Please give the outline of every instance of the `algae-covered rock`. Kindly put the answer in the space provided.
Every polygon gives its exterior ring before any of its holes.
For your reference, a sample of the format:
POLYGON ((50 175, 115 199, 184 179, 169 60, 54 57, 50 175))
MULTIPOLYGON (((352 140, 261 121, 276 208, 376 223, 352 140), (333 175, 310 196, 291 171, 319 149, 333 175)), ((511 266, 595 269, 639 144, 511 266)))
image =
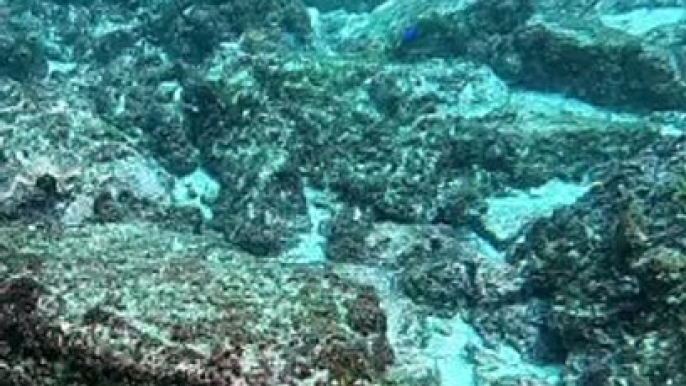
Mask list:
POLYGON ((639 21, 647 20, 651 14, 615 14, 594 18, 588 17, 583 7, 567 13, 549 12, 543 16, 535 14, 536 6, 529 1, 477 1, 468 6, 460 8, 424 11, 413 10, 414 15, 403 14, 404 24, 396 25, 396 30, 379 36, 392 36, 389 51, 392 57, 404 60, 419 60, 433 57, 450 58, 461 57, 489 64, 502 78, 530 89, 559 92, 603 106, 632 110, 686 110, 686 84, 683 71, 683 33, 678 33, 678 9, 660 11, 663 18, 651 17, 651 21, 639 25, 639 21), (659 38, 660 34, 675 35, 670 38, 659 38))
POLYGON ((612 378, 630 384, 683 384, 686 359, 683 348, 684 337, 686 274, 686 251, 680 237, 686 232, 684 196, 684 161, 686 157, 686 141, 681 137, 661 140, 632 160, 608 168, 591 191, 573 206, 559 210, 549 219, 540 219, 533 224, 524 239, 513 248, 507 259, 520 268, 530 296, 550 302, 551 310, 546 326, 560 338, 570 381, 586 384, 592 380, 598 384, 607 384, 612 378))
POLYGON ((519 69, 510 75, 518 82, 528 87, 564 92, 581 99, 588 100, 598 105, 644 110, 670 110, 686 108, 686 84, 674 66, 666 49, 645 44, 641 39, 618 30, 590 21, 549 21, 537 20, 530 23, 515 34, 513 46, 517 56, 519 69))
POLYGON ((148 224, 100 226, 66 232, 58 236, 38 231, 3 228, 0 252, 3 260, 0 281, 0 354, 3 385, 25 385, 22 380, 30 377, 33 385, 71 384, 86 385, 212 385, 341 384, 379 385, 394 358, 385 336, 386 318, 372 289, 355 285, 333 274, 326 274, 315 268, 286 267, 280 264, 264 264, 230 251, 226 244, 210 235, 199 237, 163 231, 148 224))

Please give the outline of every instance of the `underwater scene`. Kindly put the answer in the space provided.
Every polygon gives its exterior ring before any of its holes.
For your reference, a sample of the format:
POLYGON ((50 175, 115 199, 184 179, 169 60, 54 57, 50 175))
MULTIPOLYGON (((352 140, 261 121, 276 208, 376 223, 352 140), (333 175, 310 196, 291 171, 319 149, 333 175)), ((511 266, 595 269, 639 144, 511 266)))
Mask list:
POLYGON ((686 0, 0 0, 0 386, 686 386, 686 0))

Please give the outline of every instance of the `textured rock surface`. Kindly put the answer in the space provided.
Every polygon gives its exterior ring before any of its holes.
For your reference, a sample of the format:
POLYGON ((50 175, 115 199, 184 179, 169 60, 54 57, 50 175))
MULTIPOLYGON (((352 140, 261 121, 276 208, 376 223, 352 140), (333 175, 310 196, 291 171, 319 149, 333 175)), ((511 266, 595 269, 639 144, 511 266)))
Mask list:
MULTIPOLYGON (((615 24, 588 17, 583 7, 567 13, 551 12, 544 17, 534 16, 535 5, 528 1, 481 1, 463 8, 423 12, 414 19, 407 17, 408 21, 398 29, 411 27, 417 30, 416 37, 410 40, 399 38, 402 34, 397 31, 387 31, 390 36, 390 52, 399 58, 412 59, 431 57, 465 57, 488 63, 504 78, 527 87, 545 91, 562 92, 598 105, 637 110, 682 110, 686 108, 686 87, 683 68, 675 64, 683 54, 680 48, 684 44, 683 34, 671 39, 648 39, 631 34, 615 24)), ((632 16, 638 24, 642 16, 637 14, 632 16)), ((677 17, 672 24, 679 24, 677 17)))
POLYGON ((524 241, 509 254, 509 260, 521 266, 530 294, 551 304, 548 327, 560 336, 571 378, 582 384, 590 381, 606 383, 613 379, 621 379, 630 384, 680 384, 685 382, 683 370, 686 360, 683 349, 684 335, 684 290, 686 283, 683 235, 686 230, 684 220, 684 160, 686 156, 686 145, 683 138, 664 140, 634 159, 609 169, 598 185, 582 200, 571 208, 560 210, 550 220, 540 220, 533 224, 524 241))
POLYGON ((521 67, 515 78, 524 85, 535 88, 562 91, 599 105, 652 110, 673 110, 686 108, 686 83, 679 75, 670 59, 670 51, 664 48, 647 46, 639 39, 618 30, 606 27, 599 23, 578 20, 570 22, 555 22, 533 21, 514 35, 514 45, 521 67))
POLYGON ((360 384, 377 384, 394 357, 386 339, 386 318, 373 291, 319 270, 261 263, 231 252, 223 242, 210 236, 194 237, 160 230, 153 226, 139 224, 127 226, 99 226, 57 234, 2 229, 2 278, 0 282, 0 355, 2 380, 10 385, 49 385, 55 382, 72 385, 90 385, 114 382, 129 385, 189 385, 360 384))

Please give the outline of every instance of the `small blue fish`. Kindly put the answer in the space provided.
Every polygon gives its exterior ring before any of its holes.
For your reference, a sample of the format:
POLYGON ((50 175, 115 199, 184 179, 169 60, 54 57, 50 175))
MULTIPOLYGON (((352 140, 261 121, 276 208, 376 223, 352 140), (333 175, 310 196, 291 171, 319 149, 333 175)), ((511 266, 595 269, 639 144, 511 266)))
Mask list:
POLYGON ((421 32, 418 26, 414 25, 413 25, 404 29, 402 33, 401 38, 403 44, 407 44, 411 43, 415 41, 421 37, 421 32))

